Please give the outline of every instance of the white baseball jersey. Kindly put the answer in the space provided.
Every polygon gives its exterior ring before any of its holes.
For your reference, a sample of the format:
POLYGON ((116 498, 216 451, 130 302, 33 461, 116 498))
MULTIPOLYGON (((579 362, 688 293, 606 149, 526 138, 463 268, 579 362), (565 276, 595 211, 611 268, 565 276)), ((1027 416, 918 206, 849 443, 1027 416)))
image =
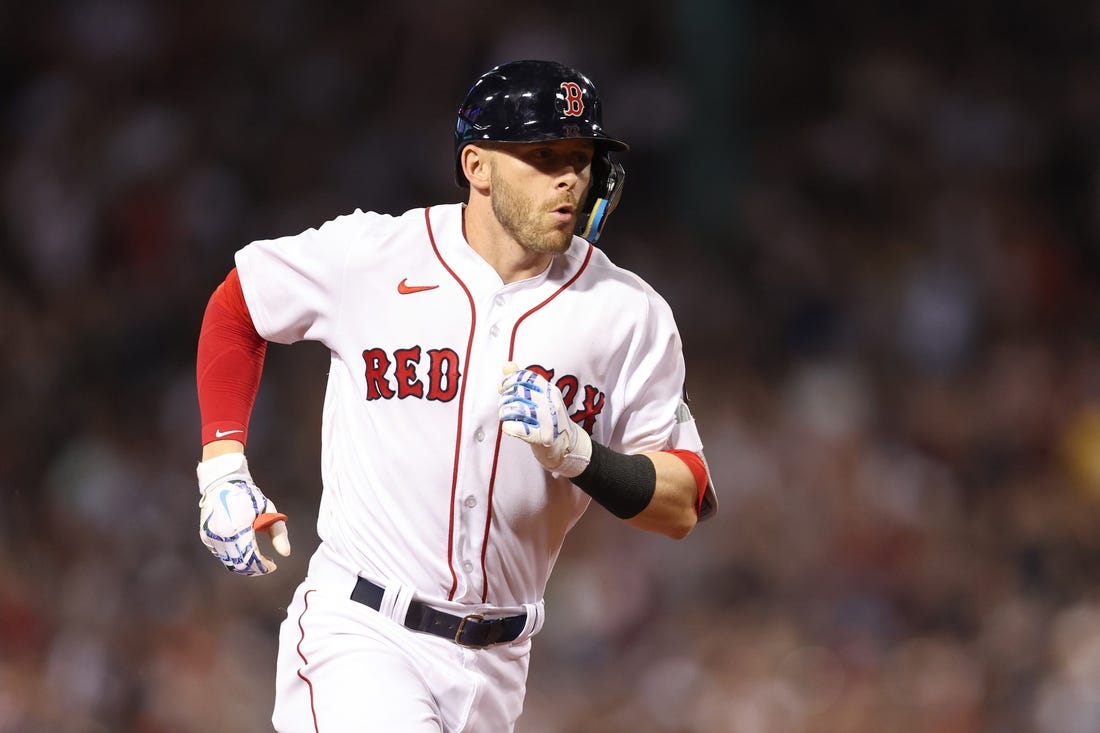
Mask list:
POLYGON ((295 236, 251 243, 235 255, 245 299, 259 334, 273 343, 319 340, 332 351, 323 418, 322 479, 318 534, 324 544, 364 578, 405 583, 426 601, 515 607, 539 602, 565 535, 591 501, 565 478, 555 478, 535 460, 527 443, 501 435, 498 417, 498 389, 505 361, 540 369, 561 389, 566 405, 595 440, 628 454, 674 448, 702 450, 694 422, 683 418, 682 397, 685 371, 678 332, 668 304, 640 278, 612 264, 604 253, 580 237, 540 275, 508 285, 463 239, 461 204, 412 210, 398 217, 357 211, 295 236))

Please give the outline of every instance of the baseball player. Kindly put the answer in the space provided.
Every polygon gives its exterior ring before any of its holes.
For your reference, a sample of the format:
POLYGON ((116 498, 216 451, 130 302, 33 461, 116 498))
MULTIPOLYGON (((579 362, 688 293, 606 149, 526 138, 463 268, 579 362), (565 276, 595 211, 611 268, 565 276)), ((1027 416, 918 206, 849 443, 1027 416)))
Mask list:
POLYGON ((251 243, 236 253, 235 267, 209 300, 198 344, 197 385, 202 422, 202 460, 198 466, 201 540, 227 568, 243 575, 264 575, 277 567, 257 546, 257 532, 266 531, 277 554, 290 554, 286 519, 253 481, 244 451, 267 342, 321 341, 332 352, 322 424, 322 478, 317 549, 281 624, 273 725, 279 732, 498 733, 512 730, 523 706, 531 640, 545 621, 544 590, 565 536, 593 501, 635 527, 681 539, 717 506, 697 429, 682 397, 685 375, 680 338, 669 306, 645 281, 613 264, 594 244, 622 191, 623 168, 609 156, 628 147, 602 128, 600 99, 592 82, 576 70, 549 61, 517 61, 494 68, 476 81, 459 110, 455 138, 455 179, 469 191, 467 203, 418 208, 396 216, 357 210, 297 235, 251 243))

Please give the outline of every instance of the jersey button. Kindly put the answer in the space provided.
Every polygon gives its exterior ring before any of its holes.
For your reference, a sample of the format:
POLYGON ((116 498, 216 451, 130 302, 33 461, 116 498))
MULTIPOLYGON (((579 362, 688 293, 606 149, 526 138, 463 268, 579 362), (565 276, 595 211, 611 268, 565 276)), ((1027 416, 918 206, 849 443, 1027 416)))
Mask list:
POLYGON ((499 295, 494 298, 494 304, 498 306, 503 306, 505 302, 504 296, 499 295))
POLYGON ((481 442, 484 440, 485 434, 484 430, 480 427, 475 430, 474 435, 475 439, 479 442, 481 442))
POLYGON ((474 566, 472 562, 467 560, 463 562, 462 567, 465 573, 470 573, 473 571, 474 566))
POLYGON ((489 332, 491 336, 495 338, 495 337, 499 336, 500 330, 498 326, 495 324, 491 326, 491 327, 489 332))
POLYGON ((477 506, 477 499, 472 495, 467 497, 464 501, 465 506, 472 509, 477 506))

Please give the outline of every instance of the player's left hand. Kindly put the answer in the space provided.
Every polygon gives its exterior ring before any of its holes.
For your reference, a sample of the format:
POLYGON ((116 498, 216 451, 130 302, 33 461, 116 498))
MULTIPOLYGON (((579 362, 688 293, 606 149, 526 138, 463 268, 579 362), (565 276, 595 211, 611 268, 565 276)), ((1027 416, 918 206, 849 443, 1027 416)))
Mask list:
POLYGON ((245 576, 265 575, 277 569, 276 564, 260 552, 257 542, 257 532, 270 532, 272 546, 280 555, 288 556, 291 552, 286 524, 287 516, 276 511, 274 503, 267 499, 251 478, 244 455, 240 453, 232 453, 205 460, 198 465, 197 472, 201 495, 200 504, 200 539, 213 555, 218 558, 227 569, 245 576))
POLYGON ((591 440, 586 431, 570 418, 559 389, 535 371, 519 369, 515 361, 504 364, 504 377, 500 386, 499 416, 503 433, 529 442, 535 456, 544 467, 558 475, 574 478, 588 466, 592 451, 591 440))

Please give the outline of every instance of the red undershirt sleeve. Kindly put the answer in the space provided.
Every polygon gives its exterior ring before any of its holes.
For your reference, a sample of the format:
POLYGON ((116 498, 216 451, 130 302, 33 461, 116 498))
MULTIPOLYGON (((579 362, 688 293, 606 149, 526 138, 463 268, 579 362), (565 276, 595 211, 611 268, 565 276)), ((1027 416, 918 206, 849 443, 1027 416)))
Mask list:
POLYGON ((666 452, 676 456, 682 460, 689 468, 695 480, 697 489, 696 508, 697 512, 701 510, 703 500, 709 480, 706 467, 701 457, 696 453, 692 451, 679 449, 673 449, 666 452))
POLYGON ((238 274, 235 267, 214 292, 208 302, 198 340, 196 367, 196 379, 201 421, 201 441, 203 445, 218 439, 231 439, 246 443, 249 420, 258 390, 268 342, 257 333, 245 301, 238 274))

